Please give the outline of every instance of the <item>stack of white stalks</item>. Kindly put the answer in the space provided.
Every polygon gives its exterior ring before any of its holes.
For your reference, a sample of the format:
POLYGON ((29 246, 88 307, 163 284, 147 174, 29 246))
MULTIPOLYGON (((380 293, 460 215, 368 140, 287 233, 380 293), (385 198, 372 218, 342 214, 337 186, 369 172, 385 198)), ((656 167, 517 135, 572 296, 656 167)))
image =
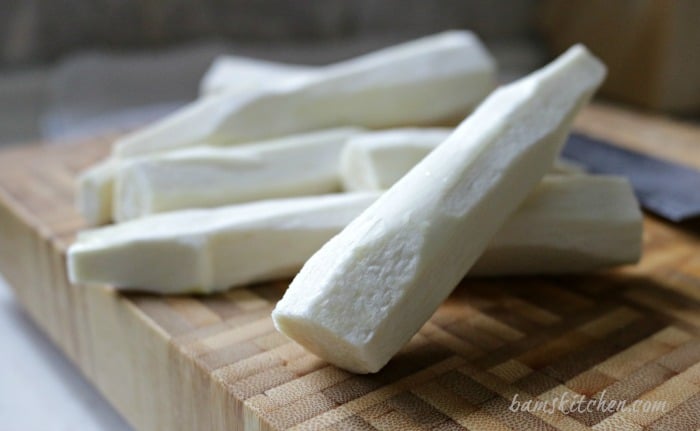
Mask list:
POLYGON ((78 207, 90 224, 119 223, 82 232, 69 251, 69 272, 72 282, 169 293, 214 292, 267 280, 297 276, 271 315, 278 329, 314 353, 347 370, 360 373, 376 372, 414 335, 465 275, 500 275, 578 273, 638 261, 641 247, 641 213, 627 180, 619 177, 589 175, 556 159, 576 114, 604 79, 605 67, 582 46, 575 46, 540 71, 495 90, 495 63, 474 34, 453 30, 323 67, 312 68, 233 58, 217 61, 203 81, 201 98, 168 118, 117 141, 110 159, 84 173, 79 182, 78 207), (436 128, 466 117, 456 129, 436 128))

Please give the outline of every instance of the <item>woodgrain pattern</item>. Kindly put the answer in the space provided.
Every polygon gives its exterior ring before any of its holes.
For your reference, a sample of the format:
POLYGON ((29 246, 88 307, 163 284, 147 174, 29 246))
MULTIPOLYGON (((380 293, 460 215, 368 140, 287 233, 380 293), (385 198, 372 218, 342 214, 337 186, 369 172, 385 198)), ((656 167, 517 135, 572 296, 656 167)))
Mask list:
MULTIPOLYGON (((89 289, 67 283, 63 253, 83 224, 73 208, 73 181, 77 172, 106 154, 110 139, 68 146, 16 148, 0 153, 0 268, 29 314, 138 430, 324 429, 329 430, 463 430, 696 429, 700 424, 700 235, 697 224, 675 227, 650 217, 645 220, 645 256, 639 265, 605 273, 575 277, 531 277, 465 281, 412 340, 379 374, 366 376, 354 375, 326 364, 275 332, 269 314, 287 282, 263 284, 212 296, 162 297, 140 293, 118 294, 107 288, 89 289), (513 412, 508 409, 514 394, 521 400, 550 400, 565 393, 624 400, 666 401, 666 412, 513 412)), ((592 106, 578 118, 577 129, 602 136, 617 137, 626 145, 648 148, 653 142, 655 121, 661 121, 656 132, 685 137, 663 142, 670 158, 680 157, 688 164, 700 166, 700 129, 630 114, 610 106, 592 106)))

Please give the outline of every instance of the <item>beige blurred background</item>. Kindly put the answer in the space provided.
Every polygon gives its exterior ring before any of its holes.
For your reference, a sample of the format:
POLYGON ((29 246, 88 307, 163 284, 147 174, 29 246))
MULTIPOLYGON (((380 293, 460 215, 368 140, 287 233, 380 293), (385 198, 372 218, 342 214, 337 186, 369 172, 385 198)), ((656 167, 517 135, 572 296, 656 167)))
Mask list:
POLYGON ((300 63, 321 64, 349 57, 392 43, 451 28, 465 28, 474 31, 487 43, 499 62, 503 82, 533 70, 572 43, 583 40, 612 67, 603 95, 644 108, 691 115, 700 108, 700 25, 700 2, 693 0, 381 0, 171 0, 1 0, 0 5, 0 143, 43 140, 54 141, 68 140, 128 128, 163 115, 196 97, 198 81, 216 55, 233 54, 300 63))

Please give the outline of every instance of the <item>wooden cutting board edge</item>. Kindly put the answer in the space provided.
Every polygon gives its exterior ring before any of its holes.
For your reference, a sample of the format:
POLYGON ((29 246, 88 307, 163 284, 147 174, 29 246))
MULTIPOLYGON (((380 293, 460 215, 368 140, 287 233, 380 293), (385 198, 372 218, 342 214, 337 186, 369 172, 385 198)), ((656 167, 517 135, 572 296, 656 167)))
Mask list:
POLYGON ((22 209, 4 190, 0 189, 0 237, 3 241, 0 250, 0 269, 23 307, 31 318, 135 429, 148 430, 238 429, 243 407, 242 402, 231 396, 223 385, 212 380, 205 370, 177 350, 165 332, 134 304, 108 288, 87 288, 69 284, 67 277, 64 254, 53 252, 58 249, 53 243, 53 239, 30 221, 36 219, 22 209), (217 406, 213 408, 201 409, 200 405, 217 406), (153 412, 172 412, 168 414, 153 414, 153 412))

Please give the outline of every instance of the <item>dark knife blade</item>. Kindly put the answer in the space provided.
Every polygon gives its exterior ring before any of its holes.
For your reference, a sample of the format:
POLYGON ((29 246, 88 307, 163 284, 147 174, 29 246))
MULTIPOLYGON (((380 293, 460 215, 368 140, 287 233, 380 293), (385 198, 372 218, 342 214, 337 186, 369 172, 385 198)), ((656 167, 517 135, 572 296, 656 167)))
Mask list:
MULTIPOLYGON (((670 221, 677 222, 700 216, 700 172, 692 168, 663 160, 613 145, 592 137, 572 132, 562 152, 563 157, 583 165, 591 173, 623 175, 629 179, 637 197, 644 208, 670 221)), ((700 152, 700 141, 697 148, 700 152)))

